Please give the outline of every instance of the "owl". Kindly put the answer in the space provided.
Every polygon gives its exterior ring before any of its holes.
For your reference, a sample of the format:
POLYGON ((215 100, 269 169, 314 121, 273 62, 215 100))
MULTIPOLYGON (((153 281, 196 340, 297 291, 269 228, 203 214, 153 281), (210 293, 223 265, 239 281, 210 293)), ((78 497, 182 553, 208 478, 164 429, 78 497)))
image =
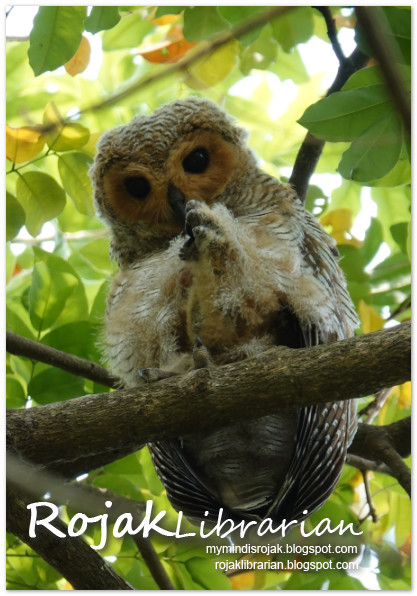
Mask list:
MULTIPOLYGON (((275 345, 299 349, 351 337, 358 321, 337 258, 335 242, 327 235, 290 187, 264 172, 246 141, 247 135, 226 112, 207 99, 191 97, 164 105, 148 116, 138 115, 130 123, 115 127, 101 137, 91 172, 97 211, 111 229, 111 254, 121 269, 111 283, 106 310, 106 359, 128 388, 201 367, 219 366, 257 355, 275 345)), ((166 489, 171 504, 194 522, 217 520, 220 507, 230 520, 302 520, 322 505, 334 489, 345 460, 346 450, 356 431, 356 414, 350 402, 331 403, 332 395, 322 395, 324 404, 289 411, 280 411, 278 396, 275 414, 237 423, 231 418, 223 429, 180 436, 174 440, 159 440, 149 445, 155 468, 166 489)))

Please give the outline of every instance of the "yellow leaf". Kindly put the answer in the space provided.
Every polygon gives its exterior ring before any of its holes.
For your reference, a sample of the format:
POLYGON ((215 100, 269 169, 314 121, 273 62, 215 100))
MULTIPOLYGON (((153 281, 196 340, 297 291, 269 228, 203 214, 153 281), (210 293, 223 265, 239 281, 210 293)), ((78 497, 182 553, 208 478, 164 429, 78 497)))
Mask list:
POLYGON ((137 52, 148 61, 155 63, 174 63, 181 59, 190 49, 196 45, 196 42, 190 43, 183 36, 181 26, 173 26, 168 32, 164 41, 154 44, 149 44, 137 52))
POLYGON ((338 244, 347 244, 355 246, 360 246, 362 243, 350 234, 350 230, 353 224, 353 214, 350 209, 340 208, 329 212, 322 217, 320 221, 323 226, 331 226, 331 236, 336 240, 338 244))
POLYGON ((363 332, 366 333, 379 330, 384 326, 385 320, 376 312, 374 308, 368 305, 361 299, 358 306, 358 310, 362 325, 363 332))
POLYGON ((74 76, 84 71, 87 67, 89 63, 90 59, 91 49, 89 41, 86 37, 82 36, 80 44, 76 53, 64 66, 68 74, 74 76))
POLYGON ((200 59, 187 70, 187 75, 184 82, 193 89, 200 90, 206 89, 213 86, 222 80, 232 71, 236 64, 239 47, 239 42, 234 40, 217 49, 200 59))
POLYGON ((250 572, 241 573, 233 576, 229 578, 231 583, 232 589, 235 590, 241 590, 249 588, 253 586, 255 579, 255 571, 248 571, 250 572))
POLYGON ((26 127, 14 128, 6 124, 6 155, 8 159, 14 163, 20 163, 28 161, 32 159, 41 152, 46 140, 44 134, 35 127, 26 127))
POLYGON ((398 405, 400 408, 407 409, 411 406, 411 382, 407 382, 399 386, 399 392, 398 405))
POLYGON ((50 102, 46 107, 43 117, 43 121, 49 130, 46 134, 46 138, 48 146, 55 151, 66 151, 79 149, 87 143, 89 138, 89 133, 88 129, 77 123, 65 123, 65 122, 54 102, 50 102))
MULTIPOLYGON (((153 24, 159 26, 164 26, 170 24, 171 24, 179 19, 181 15, 179 14, 167 14, 161 16, 157 18, 153 18, 147 19, 153 24)), ((156 11, 155 9, 154 13, 154 15, 156 11)))

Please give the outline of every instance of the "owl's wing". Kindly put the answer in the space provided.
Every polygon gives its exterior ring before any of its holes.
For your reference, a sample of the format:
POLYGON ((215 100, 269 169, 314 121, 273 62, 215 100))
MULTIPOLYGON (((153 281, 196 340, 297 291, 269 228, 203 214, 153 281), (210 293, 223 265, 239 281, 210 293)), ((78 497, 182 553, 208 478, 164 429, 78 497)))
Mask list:
POLYGON ((203 519, 209 522, 217 522, 219 510, 222 506, 225 510, 224 517, 233 518, 233 514, 227 511, 219 501, 209 487, 204 484, 185 457, 179 439, 163 440, 148 444, 153 462, 158 474, 166 489, 168 498, 175 509, 182 512, 191 522, 198 523, 203 519), (209 515, 203 515, 207 511, 209 515))
MULTIPOLYGON (((283 519, 301 521, 320 507, 332 492, 339 478, 345 461, 347 449, 356 431, 357 423, 355 402, 344 401, 300 408, 293 456, 285 480, 268 512, 268 516, 279 522, 283 519)), ((336 260, 337 250, 331 239, 323 231, 314 218, 308 215, 303 219, 304 235, 303 249, 306 265, 323 286, 324 290, 333 301, 335 314, 333 324, 325 330, 314 324, 302 324, 294 314, 291 326, 293 330, 292 337, 298 341, 298 346, 293 343, 290 347, 308 347, 331 342, 350 336, 357 325, 357 316, 336 260)))

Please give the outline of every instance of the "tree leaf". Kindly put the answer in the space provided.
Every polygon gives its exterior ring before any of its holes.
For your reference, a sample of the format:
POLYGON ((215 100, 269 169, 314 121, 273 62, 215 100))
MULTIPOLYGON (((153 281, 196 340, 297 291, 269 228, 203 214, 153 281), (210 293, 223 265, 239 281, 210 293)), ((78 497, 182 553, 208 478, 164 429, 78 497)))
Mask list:
POLYGON ((297 44, 305 42, 313 35, 314 29, 314 23, 311 7, 303 7, 280 16, 270 22, 271 24, 274 37, 278 41, 285 52, 290 52, 297 44))
POLYGON ((355 139, 368 128, 392 110, 392 104, 389 100, 385 87, 381 85, 371 85, 342 92, 336 92, 309 107, 298 122, 312 133, 320 138, 331 141, 350 141, 355 139))
POLYGON ((25 126, 18 128, 14 128, 6 124, 6 157, 15 164, 29 161, 38 155, 42 150, 46 141, 46 136, 37 127, 29 126, 25 126))
POLYGON ((18 233, 21 228, 25 223, 25 213, 22 207, 15 197, 10 193, 6 191, 6 241, 12 240, 18 233))
POLYGON ((93 33, 93 34, 103 30, 111 29, 120 21, 119 8, 116 6, 93 6, 90 14, 85 21, 85 27, 86 31, 93 33))
POLYGON ((74 150, 82 148, 88 142, 90 134, 89 130, 85 127, 78 123, 68 123, 64 120, 54 102, 49 102, 46 107, 43 117, 43 121, 49 130, 46 134, 47 142, 49 148, 57 152, 61 152, 74 150))
POLYGON ((142 18, 139 14, 135 13, 124 16, 120 20, 114 27, 104 32, 102 39, 102 46, 104 51, 108 51, 127 48, 135 47, 139 46, 145 36, 152 32, 154 30, 154 26, 150 23, 142 18))
POLYGON ((26 226, 30 234, 34 237, 39 233, 44 223, 57 216, 61 213, 65 206, 66 199, 64 191, 50 175, 34 171, 29 171, 19 176, 16 186, 17 199, 25 211, 26 219, 26 226))
POLYGON ((28 52, 29 62, 36 76, 50 70, 54 70, 68 61, 75 53, 80 45, 82 33, 84 29, 84 21, 86 14, 86 6, 41 6, 34 20, 34 24, 30 36, 30 46, 28 52))
POLYGON ((402 142, 402 130, 396 114, 392 113, 377 121, 372 125, 352 143, 348 150, 344 153, 338 169, 340 173, 344 178, 354 180, 362 183, 374 180, 382 177, 392 170, 399 158, 401 152, 402 142))
POLYGON ((229 22, 220 15, 217 7, 213 6, 191 6, 186 8, 184 15, 184 26, 183 30, 184 36, 189 42, 204 41, 217 34, 230 28, 229 22))
POLYGON ((203 57, 196 62, 188 69, 185 81, 188 86, 194 89, 206 89, 213 86, 226 77, 236 65, 239 47, 238 41, 234 40, 220 47, 209 54, 203 57))
POLYGON ((39 331, 45 331, 53 325, 58 323, 63 324, 75 321, 80 321, 88 319, 88 305, 83 284, 74 270, 66 260, 55 254, 34 247, 35 261, 31 286, 29 292, 29 312, 32 325, 39 331))
POLYGON ((92 199, 92 188, 90 179, 88 173, 92 161, 87 155, 77 152, 69 152, 60 156, 58 160, 58 168, 63 186, 68 194, 70 196, 79 212, 85 215, 94 215, 94 210, 92 199))
POLYGON ((64 65, 66 72, 72 76, 76 76, 82 72, 88 67, 90 59, 91 49, 90 44, 88 40, 85 36, 82 36, 80 44, 77 51, 71 59, 64 65))

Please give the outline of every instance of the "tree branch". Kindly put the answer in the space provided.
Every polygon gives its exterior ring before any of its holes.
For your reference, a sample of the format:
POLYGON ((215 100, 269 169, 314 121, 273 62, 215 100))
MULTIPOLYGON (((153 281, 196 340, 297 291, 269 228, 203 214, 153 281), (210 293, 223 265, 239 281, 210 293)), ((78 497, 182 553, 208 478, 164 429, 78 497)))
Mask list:
POLYGON ((381 8, 377 6, 355 6, 355 11, 364 36, 372 51, 373 55, 376 59, 383 75, 387 89, 390 94, 402 120, 406 131, 411 139, 411 103, 410 96, 407 92, 404 80, 402 74, 397 67, 397 63, 401 62, 399 49, 395 39, 386 33, 390 28, 387 20, 381 8))
POLYGON ((407 465, 403 462, 402 458, 408 457, 411 452, 411 419, 410 417, 382 427, 360 424, 354 440, 349 449, 350 454, 364 457, 378 462, 382 462, 388 467, 390 475, 397 479, 400 484, 409 495, 411 495, 411 472, 407 465))
MULTIPOLYGON (((90 470, 97 459, 113 461, 115 452, 134 451, 146 442, 198 431, 210 431, 234 422, 319 403, 349 399, 375 393, 384 387, 400 384, 410 379, 410 350, 411 324, 405 323, 396 327, 326 345, 303 349, 273 348, 258 356, 225 366, 193 371, 185 375, 132 389, 92 395, 24 410, 9 410, 7 434, 9 448, 29 460, 64 472, 68 464, 73 471, 78 459, 81 463, 76 473, 90 470)), ((396 443, 404 437, 390 429, 390 438, 396 443)), ((366 449, 357 455, 369 454, 372 459, 380 459, 366 449)))
MULTIPOLYGON (((7 479, 8 485, 29 495, 34 499, 45 501, 44 495, 49 492, 48 502, 54 503, 59 506, 65 504, 69 509, 93 517, 100 515, 107 514, 109 523, 114 523, 121 514, 131 513, 133 520, 133 524, 139 526, 144 508, 144 503, 130 500, 107 489, 98 488, 94 486, 68 482, 36 466, 30 466, 12 454, 7 453, 7 479), (112 508, 105 507, 106 501, 112 501, 112 508)), ((148 567, 152 576, 160 589, 168 589, 173 590, 174 588, 149 538, 136 535, 132 537, 144 561, 148 567)), ((40 551, 44 551, 44 546, 40 543, 45 536, 38 536, 33 547, 36 552, 43 556, 40 551)), ((60 572, 70 581, 71 570, 66 570, 60 572)), ((26 528, 26 535, 20 538, 27 544, 28 528, 26 528)), ((91 564, 101 561, 96 559, 91 564)))
MULTIPOLYGON (((61 573, 71 584, 75 589, 98 590, 132 590, 132 586, 125 582, 81 537, 72 537, 60 538, 42 526, 36 527, 36 539, 28 535, 31 513, 27 506, 33 502, 31 497, 19 490, 9 487, 6 493, 7 502, 6 515, 6 525, 8 530, 32 548, 48 563, 61 573)), ((54 526, 59 530, 67 535, 67 527, 61 520, 55 519, 54 526)))
POLYGON ((33 360, 45 363, 59 368, 75 375, 83 377, 105 386, 114 387, 120 385, 120 380, 111 374, 104 368, 96 364, 78 357, 66 353, 56 349, 18 335, 10 331, 6 331, 6 350, 12 354, 27 357, 33 360))

